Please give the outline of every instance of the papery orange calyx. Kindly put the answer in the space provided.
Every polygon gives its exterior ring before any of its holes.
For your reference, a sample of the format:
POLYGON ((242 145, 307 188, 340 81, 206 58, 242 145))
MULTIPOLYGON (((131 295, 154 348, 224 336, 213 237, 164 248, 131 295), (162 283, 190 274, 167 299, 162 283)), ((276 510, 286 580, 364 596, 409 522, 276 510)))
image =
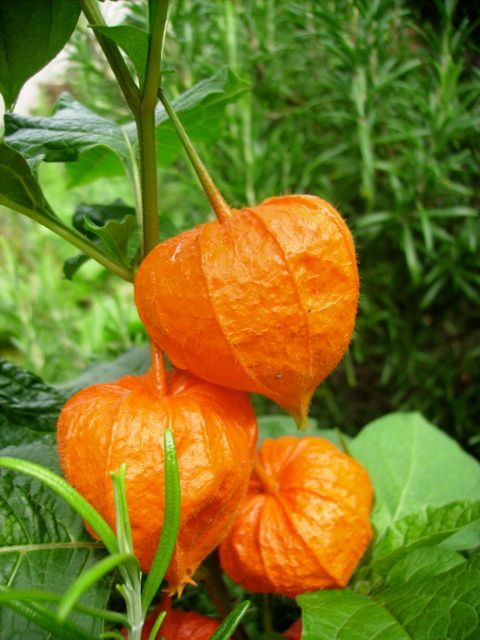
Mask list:
POLYGON ((357 310, 359 282, 353 241, 347 226, 338 212, 328 203, 315 196, 293 195, 271 198, 257 206, 231 211, 231 215, 221 223, 214 221, 185 232, 158 245, 141 264, 135 280, 135 299, 139 314, 151 339, 163 349, 175 365, 211 382, 246 391, 260 393, 272 399, 292 414, 300 425, 305 424, 310 399, 315 389, 335 367, 343 356, 351 338, 357 310))
POLYGON ((181 592, 185 585, 192 583, 192 576, 201 562, 222 540, 231 525, 247 488, 257 435, 256 420, 247 395, 208 383, 185 372, 175 371, 168 376, 168 393, 161 395, 158 390, 158 380, 152 371, 142 376, 126 376, 114 382, 95 385, 79 392, 66 403, 59 417, 57 439, 60 464, 66 478, 100 513, 111 526, 116 527, 113 488, 109 472, 118 470, 122 463, 126 463, 126 492, 135 553, 143 571, 148 572, 156 551, 162 527, 164 510, 164 467, 163 436, 165 429, 171 429, 175 439, 181 487, 180 529, 174 553, 166 575, 169 593, 181 592))

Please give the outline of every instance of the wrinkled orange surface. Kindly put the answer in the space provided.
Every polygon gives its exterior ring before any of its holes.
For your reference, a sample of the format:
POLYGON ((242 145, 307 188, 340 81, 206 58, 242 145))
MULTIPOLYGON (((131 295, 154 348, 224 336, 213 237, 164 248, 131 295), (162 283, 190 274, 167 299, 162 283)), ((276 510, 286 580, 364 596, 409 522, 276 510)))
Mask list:
POLYGON ((187 369, 203 379, 233 388, 262 394, 274 400, 303 424, 313 391, 340 361, 351 339, 357 309, 359 282, 352 236, 340 214, 328 203, 315 196, 291 195, 271 198, 257 206, 236 211, 222 224, 216 221, 196 227, 158 245, 140 265, 135 282, 135 299, 139 314, 151 338, 163 349, 177 368, 187 369))
POLYGON ((61 412, 58 423, 58 448, 60 463, 66 478, 102 515, 114 529, 115 523, 113 487, 109 472, 118 470, 123 461, 127 466, 126 480, 127 496, 135 551, 144 572, 149 570, 159 539, 164 515, 164 469, 163 432, 168 428, 172 430, 176 444, 181 486, 181 515, 180 530, 173 558, 166 576, 170 591, 182 590, 204 558, 219 544, 230 526, 247 489, 257 435, 256 421, 247 394, 206 383, 185 372, 176 371, 169 378, 169 395, 163 396, 156 390, 152 373, 140 377, 127 376, 111 383, 95 385, 79 392, 68 401, 61 412))
MULTIPOLYGON (((164 638, 164 640, 209 640, 215 631, 219 628, 220 622, 194 612, 177 610, 171 609, 168 597, 151 613, 147 617, 142 632, 142 640, 148 640, 150 633, 157 618, 163 611, 168 612, 157 635, 157 638, 164 638)), ((127 637, 127 632, 123 631, 124 637, 127 637)))
POLYGON ((220 559, 223 568, 232 579, 251 592, 273 592, 292 597, 305 592, 326 588, 345 587, 372 536, 369 515, 372 499, 372 488, 366 471, 352 458, 338 450, 332 443, 321 438, 284 436, 275 440, 265 440, 257 455, 246 500, 229 534, 220 547, 220 559))

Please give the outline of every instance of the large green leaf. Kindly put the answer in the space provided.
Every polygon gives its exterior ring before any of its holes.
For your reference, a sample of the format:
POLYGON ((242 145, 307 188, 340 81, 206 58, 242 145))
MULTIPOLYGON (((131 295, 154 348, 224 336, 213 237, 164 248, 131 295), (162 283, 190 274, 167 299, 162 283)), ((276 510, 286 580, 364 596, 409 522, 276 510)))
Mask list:
MULTIPOLYGON (((0 583, 15 589, 44 589, 62 595, 74 580, 105 554, 98 543, 86 533, 80 518, 65 502, 41 483, 28 477, 10 471, 2 470, 0 476, 0 583)), ((52 636, 7 607, 3 605, 0 609, 0 640, 48 640, 61 640, 61 636, 52 636)), ((55 445, 33 443, 19 447, 7 447, 1 450, 1 456, 20 457, 41 464, 58 472, 55 445)), ((102 608, 106 606, 110 591, 110 580, 95 584, 82 599, 82 604, 102 608)), ((102 621, 76 613, 71 620, 97 638, 103 628, 102 621)))
POLYGON ((102 147, 105 153, 113 154, 127 166, 129 162, 129 148, 121 127, 114 122, 95 113, 65 93, 60 97, 55 114, 51 117, 33 117, 16 114, 5 114, 5 141, 28 158, 37 158, 53 162, 68 162, 77 160, 80 154, 96 147, 102 147))
MULTIPOLYGON (((89 182, 105 176, 119 175, 121 163, 129 172, 137 143, 136 127, 133 121, 121 126, 96 114, 65 93, 60 100, 55 114, 49 118, 34 118, 10 113, 5 116, 5 140, 28 158, 39 158, 48 161, 67 162, 71 185, 89 182)), ((185 126, 194 141, 210 142, 216 140, 220 134, 226 106, 235 100, 248 89, 248 84, 238 78, 225 67, 209 78, 197 83, 174 101, 175 110, 181 114, 185 126)), ((157 135, 157 154, 160 164, 166 167, 180 154, 181 145, 164 109, 160 104, 156 111, 157 135)))
POLYGON ((115 43, 123 50, 133 63, 136 72, 139 78, 143 80, 145 73, 148 51, 149 37, 146 31, 138 27, 131 25, 117 25, 113 26, 97 25, 91 26, 95 32, 104 35, 115 43))
POLYGON ((27 439, 31 439, 27 434, 17 433, 23 430, 32 431, 54 431, 59 411, 65 401, 66 395, 54 387, 43 382, 39 377, 15 366, 5 360, 0 359, 0 446, 17 442, 27 436, 27 439))
POLYGON ((473 549, 480 546, 480 502, 459 501, 440 507, 425 507, 397 521, 388 528, 372 548, 372 563, 377 571, 381 569, 383 573, 401 556, 417 548, 446 544, 452 550, 464 550, 473 549))
POLYGON ((363 596, 350 590, 322 591, 299 596, 297 600, 302 608, 303 630, 302 640, 400 640, 476 640, 480 633, 480 559, 478 554, 440 574, 411 580, 404 584, 397 584, 373 596, 363 596))
POLYGON ((386 528, 405 516, 425 507, 439 507, 458 500, 480 500, 480 465, 453 440, 428 422, 419 414, 396 413, 381 418, 367 425, 357 437, 351 441, 349 447, 352 455, 362 463, 369 472, 375 491, 375 504, 372 521, 378 533, 382 533, 386 528))
POLYGON ((85 370, 79 377, 72 381, 58 387, 60 391, 68 397, 80 390, 88 386, 114 380, 126 375, 139 375, 146 372, 150 366, 150 352, 148 347, 137 347, 131 349, 111 362, 104 362, 92 365, 85 370))
POLYGON ((24 83, 54 58, 65 45, 74 29, 80 13, 80 4, 75 0, 20 0, 3 0, 0 4, 0 91, 4 98, 7 110, 13 106, 24 83))
POLYGON ((5 144, 0 143, 0 205, 19 211, 37 220, 41 218, 56 224, 63 224, 53 211, 45 198, 41 189, 28 164, 20 154, 5 144))

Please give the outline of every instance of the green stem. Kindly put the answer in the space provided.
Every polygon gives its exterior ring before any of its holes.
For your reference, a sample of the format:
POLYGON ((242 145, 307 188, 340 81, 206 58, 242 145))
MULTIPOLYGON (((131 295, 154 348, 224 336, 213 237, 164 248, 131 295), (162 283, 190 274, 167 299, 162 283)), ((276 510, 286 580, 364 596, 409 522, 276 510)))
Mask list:
POLYGON ((143 255, 147 254, 158 244, 158 215, 155 126, 155 108, 157 101, 157 90, 160 79, 160 66, 168 12, 169 0, 160 0, 150 28, 149 45, 145 78, 138 110, 134 111, 139 141, 142 201, 143 237, 143 255))
MULTIPOLYGON (((95 33, 96 37, 105 55, 118 82, 127 103, 132 113, 136 113, 139 105, 140 94, 138 88, 133 80, 123 57, 115 43, 101 33, 95 33)), ((99 25, 106 26, 103 16, 97 5, 96 0, 79 0, 82 10, 90 25, 99 25)))
POLYGON ((158 95, 167 113, 170 118, 178 136, 200 181, 203 189, 209 200, 219 222, 223 222, 232 215, 230 208, 219 191, 197 153, 187 133, 175 112, 172 105, 165 94, 162 89, 158 89, 158 95))
MULTIPOLYGON (((226 618, 232 610, 232 600, 222 576, 222 572, 217 552, 213 552, 203 563, 196 577, 204 582, 206 590, 215 608, 223 620, 226 618)), ((241 624, 234 633, 238 640, 249 640, 248 634, 241 624)))
POLYGON ((133 274, 127 267, 107 256, 85 237, 73 229, 54 219, 38 214, 35 210, 26 208, 6 200, 4 202, 0 202, 0 204, 4 204, 10 208, 19 212, 49 229, 79 249, 84 253, 101 264, 114 273, 129 282, 133 282, 134 278, 133 274))

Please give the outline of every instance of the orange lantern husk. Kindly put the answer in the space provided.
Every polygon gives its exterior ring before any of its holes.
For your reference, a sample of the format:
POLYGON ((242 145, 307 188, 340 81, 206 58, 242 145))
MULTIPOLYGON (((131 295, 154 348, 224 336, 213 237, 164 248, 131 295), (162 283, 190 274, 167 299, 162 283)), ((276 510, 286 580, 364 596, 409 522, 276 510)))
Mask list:
POLYGON ((301 426, 305 423, 309 402, 315 389, 335 367, 344 355, 352 335, 358 300, 359 281, 353 241, 347 226, 338 212, 328 203, 315 196, 291 195, 268 199, 258 206, 232 211, 232 215, 221 223, 214 221, 185 232, 158 245, 140 265, 135 282, 135 299, 140 317, 149 335, 167 354, 176 367, 189 370, 203 379, 235 389, 260 393, 272 399, 292 414, 301 426))
POLYGON ((59 417, 57 437, 60 464, 66 478, 100 513, 111 526, 115 528, 115 513, 112 482, 108 472, 118 470, 122 463, 126 463, 126 491, 135 552, 143 571, 148 572, 156 552, 164 516, 164 464, 163 435, 166 428, 171 429, 175 439, 180 476, 181 496, 180 530, 173 557, 166 575, 170 592, 181 592, 201 562, 222 540, 231 525, 247 489, 257 435, 256 420, 247 395, 202 381, 188 373, 175 371, 168 377, 169 392, 164 395, 159 393, 155 376, 150 372, 140 377, 126 376, 114 382, 92 386, 79 392, 66 403, 59 417))
MULTIPOLYGON (((160 605, 157 607, 146 617, 141 636, 142 640, 148 640, 148 639, 158 616, 165 611, 166 615, 160 627, 157 637, 166 640, 209 640, 220 625, 220 621, 202 615, 195 612, 189 611, 176 610, 171 608, 170 598, 164 597, 160 605)), ((128 633, 123 629, 122 634, 126 639, 128 633)))
POLYGON ((360 464, 323 438, 286 436, 273 440, 265 440, 256 457, 246 500, 227 537, 220 546, 220 558, 223 569, 231 578, 249 591, 256 592, 276 593, 291 597, 306 592, 327 588, 340 588, 345 586, 372 538, 369 516, 372 499, 372 487, 367 473, 360 464))

